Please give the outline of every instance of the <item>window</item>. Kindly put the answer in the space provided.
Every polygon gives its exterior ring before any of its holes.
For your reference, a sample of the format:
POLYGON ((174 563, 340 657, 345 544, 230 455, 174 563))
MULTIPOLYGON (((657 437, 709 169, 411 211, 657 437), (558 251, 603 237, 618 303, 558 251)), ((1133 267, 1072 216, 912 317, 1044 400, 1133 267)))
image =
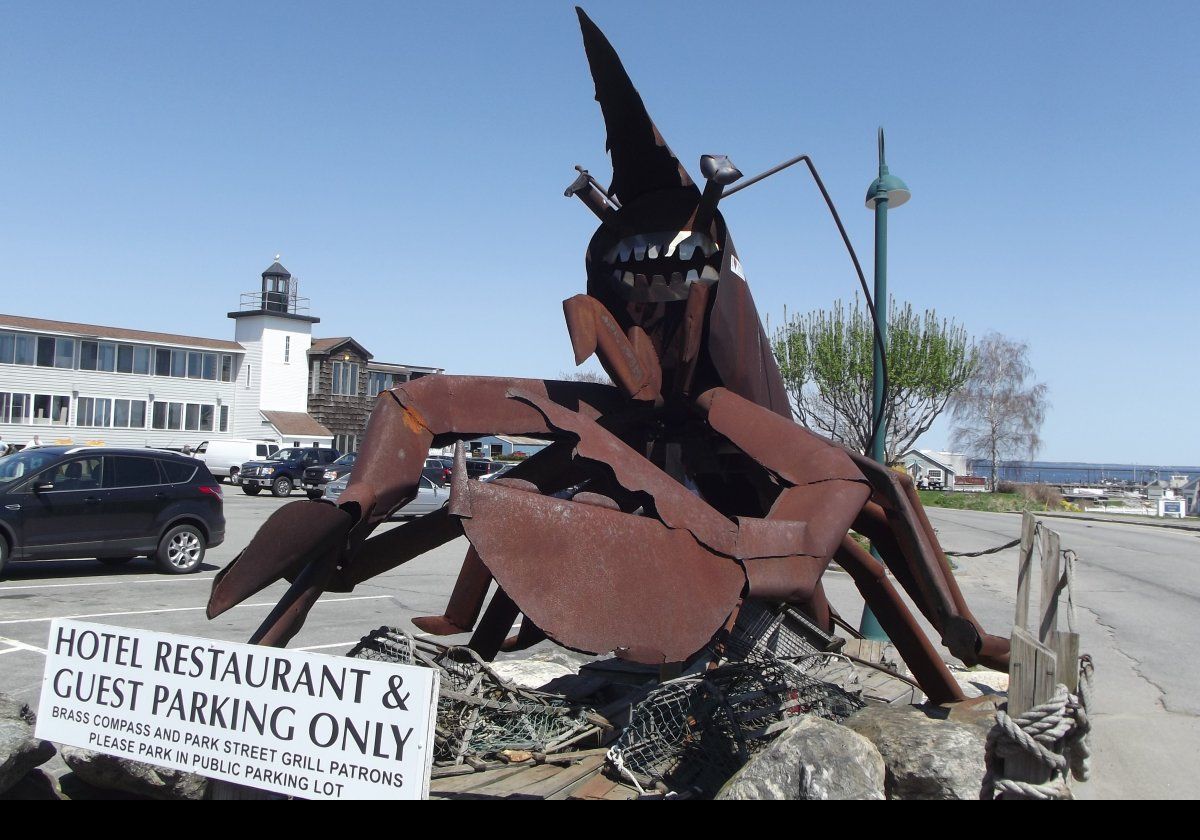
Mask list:
POLYGON ((106 487, 114 488, 152 486, 162 483, 156 460, 149 458, 118 456, 110 456, 106 474, 106 487))
POLYGON ((67 396, 36 394, 33 397, 33 424, 38 425, 56 425, 60 426, 67 425, 70 409, 71 398, 67 396))
POLYGON ((186 378, 187 374, 187 366, 188 352, 181 350, 171 350, 171 362, 170 375, 179 378, 186 378))
POLYGON ((393 374, 376 371, 369 373, 369 384, 368 391, 370 395, 374 396, 381 392, 392 388, 394 379, 393 374))
MULTIPOLYGON (((76 426, 87 427, 109 427, 114 425, 112 408, 113 400, 105 398, 99 398, 81 397, 78 402, 76 412, 76 426)), ((117 401, 125 402, 127 407, 129 401, 117 401)))
POLYGON ((68 369, 74 368, 75 364, 75 339, 68 339, 59 338, 54 340, 55 346, 54 367, 68 369))
POLYGON ((320 366, 321 364, 319 360, 314 360, 310 365, 309 383, 310 385, 310 393, 315 394, 319 393, 320 374, 320 366))
MULTIPOLYGON (((116 399, 112 401, 112 419, 111 426, 117 428, 145 428, 145 401, 137 400, 116 399)), ((84 413, 84 398, 80 398, 80 407, 77 411, 77 417, 82 417, 84 413)), ((82 420, 77 419, 77 425, 86 425, 82 420)), ((97 400, 97 405, 101 402, 109 402, 106 400, 97 400)))
POLYGON ((14 354, 15 338, 14 334, 6 332, 0 332, 0 363, 12 364, 14 359, 14 354))
POLYGON ((133 364, 134 348, 130 345, 119 345, 117 349, 117 357, 116 370, 120 373, 133 373, 133 364))
POLYGON ((168 483, 183 483, 189 481, 197 470, 196 466, 174 461, 164 461, 158 462, 168 483))
POLYGON ((22 393, 5 393, 0 395, 0 422, 10 422, 16 424, 26 424, 30 422, 30 395, 22 393))
POLYGON ((198 379, 202 378, 203 368, 203 354, 198 352, 187 352, 187 377, 193 379, 198 379))
POLYGON ((158 348, 155 351, 154 374, 158 376, 171 376, 171 354, 169 350, 158 348))
MULTIPOLYGON (((156 402, 152 406, 152 428, 159 429, 197 431, 213 431, 214 406, 207 404, 168 402, 156 402)), ((144 418, 144 403, 140 407, 140 412, 144 418)))
POLYGON ((217 354, 213 353, 205 353, 203 357, 202 379, 214 381, 217 379, 217 354))
POLYGON ((283 360, 285 364, 290 363, 290 336, 285 336, 283 360))
POLYGON ((80 358, 79 369, 93 371, 97 369, 98 343, 94 341, 82 341, 80 344, 80 358))
POLYGON ((14 363, 20 365, 33 365, 35 362, 36 350, 36 337, 31 335, 25 335, 17 334, 15 341, 15 348, 14 363))
POLYGON ((53 367, 55 355, 54 350, 54 337, 37 336, 37 366, 46 367, 53 367))
POLYGON ((228 432, 229 407, 226 405, 221 405, 220 412, 219 431, 224 432, 228 432))
POLYGON ((133 373, 138 374, 149 374, 150 370, 151 347, 134 346, 133 351, 133 373))
POLYGON ((250 389, 252 386, 252 365, 246 363, 245 367, 246 373, 246 389, 250 389))
POLYGON ((42 473, 34 481, 38 483, 47 482, 53 484, 53 492, 97 489, 103 486, 103 465, 104 459, 101 455, 64 462, 42 473))
POLYGON ((229 382, 233 381, 233 356, 228 354, 221 355, 221 366, 220 381, 225 382, 229 382))
POLYGON ((357 447, 357 435, 336 435, 333 448, 344 454, 356 452, 357 447))
POLYGON ((335 361, 332 365, 332 393, 336 395, 357 396, 358 392, 358 364, 354 363, 335 361))

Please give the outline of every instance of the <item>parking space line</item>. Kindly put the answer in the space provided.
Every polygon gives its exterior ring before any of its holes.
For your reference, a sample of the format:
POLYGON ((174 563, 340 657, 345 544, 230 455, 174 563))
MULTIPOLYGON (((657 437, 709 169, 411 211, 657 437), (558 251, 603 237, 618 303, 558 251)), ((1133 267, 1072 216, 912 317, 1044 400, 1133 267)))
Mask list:
POLYGON ((81 587, 88 587, 125 584, 155 584, 164 583, 211 582, 215 576, 206 577, 184 576, 177 577, 164 577, 160 579, 149 579, 127 580, 122 577, 104 581, 51 584, 41 584, 10 586, 0 587, 0 592, 39 589, 81 587))
MULTIPOLYGON (((34 618, 0 620, 0 625, 11 625, 28 623, 49 622, 59 619, 68 619, 79 620, 86 619, 172 613, 191 611, 205 611, 206 606, 167 608, 158 609, 106 613, 65 615, 34 618)), ((334 603, 389 599, 391 596, 354 596, 345 598, 324 599, 316 601, 317 605, 334 603)), ((263 602, 265 603, 241 604, 234 608, 272 608, 277 606, 277 602, 263 602)))
POLYGON ((8 653, 20 650, 21 651, 35 652, 46 656, 46 650, 35 646, 24 643, 14 639, 0 636, 0 642, 11 646, 4 650, 0 650, 0 654, 8 653))

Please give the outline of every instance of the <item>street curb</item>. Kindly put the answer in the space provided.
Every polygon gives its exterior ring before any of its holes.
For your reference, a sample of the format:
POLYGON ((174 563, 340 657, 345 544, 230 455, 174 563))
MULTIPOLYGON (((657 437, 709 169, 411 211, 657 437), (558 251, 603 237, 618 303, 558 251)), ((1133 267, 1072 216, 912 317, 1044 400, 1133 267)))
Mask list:
MULTIPOLYGON (((1064 512, 1030 511, 1037 517, 1055 518, 1078 521, 1091 521, 1118 524, 1128 524, 1149 527, 1166 528, 1191 532, 1200 534, 1200 523, 1181 520, 1173 521, 1164 521, 1136 515, 1121 518, 1064 512)), ((1023 515, 1024 511, 970 511, 978 513, 993 513, 1005 515, 1023 515)), ((966 510, 961 508, 947 508, 927 507, 926 510, 966 510)))

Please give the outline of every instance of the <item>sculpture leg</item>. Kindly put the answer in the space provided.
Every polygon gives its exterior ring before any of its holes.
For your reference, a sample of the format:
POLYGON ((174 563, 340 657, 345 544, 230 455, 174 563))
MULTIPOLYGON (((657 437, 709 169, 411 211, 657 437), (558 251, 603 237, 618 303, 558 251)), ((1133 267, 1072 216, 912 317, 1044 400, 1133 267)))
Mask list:
POLYGON ((872 483, 878 504, 867 504, 855 524, 856 529, 874 541, 884 560, 929 620, 942 635, 942 642, 954 655, 969 665, 980 663, 997 670, 1008 671, 1008 639, 986 634, 970 611, 917 496, 910 477, 887 468, 865 457, 851 454, 855 461, 872 483))

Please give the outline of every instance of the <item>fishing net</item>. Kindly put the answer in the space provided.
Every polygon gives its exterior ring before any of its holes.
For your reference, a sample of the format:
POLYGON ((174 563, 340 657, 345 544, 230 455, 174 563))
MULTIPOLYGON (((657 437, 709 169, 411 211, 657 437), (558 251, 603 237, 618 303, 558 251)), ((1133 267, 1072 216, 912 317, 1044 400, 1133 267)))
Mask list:
POLYGON ((629 723, 607 755, 611 764, 640 787, 660 782, 670 790, 711 798, 730 777, 795 717, 812 714, 839 723, 864 706, 862 701, 837 687, 810 677, 793 663, 769 656, 727 663, 700 676, 680 678, 658 686, 631 710, 629 723))
POLYGON ((828 649, 833 640, 831 635, 823 631, 799 611, 785 604, 774 605, 758 601, 748 601, 742 605, 734 627, 724 642, 722 655, 731 660, 749 660, 767 658, 777 658, 791 661, 802 671, 807 672, 821 659, 813 655, 828 649))
POLYGON ((357 658, 434 668, 440 672, 441 678, 435 733, 435 765, 462 763, 468 757, 486 757, 508 749, 553 754, 600 732, 599 721, 590 709, 569 703, 561 697, 518 687, 504 680, 470 648, 447 647, 416 639, 398 630, 382 627, 364 637, 348 655, 357 658))

